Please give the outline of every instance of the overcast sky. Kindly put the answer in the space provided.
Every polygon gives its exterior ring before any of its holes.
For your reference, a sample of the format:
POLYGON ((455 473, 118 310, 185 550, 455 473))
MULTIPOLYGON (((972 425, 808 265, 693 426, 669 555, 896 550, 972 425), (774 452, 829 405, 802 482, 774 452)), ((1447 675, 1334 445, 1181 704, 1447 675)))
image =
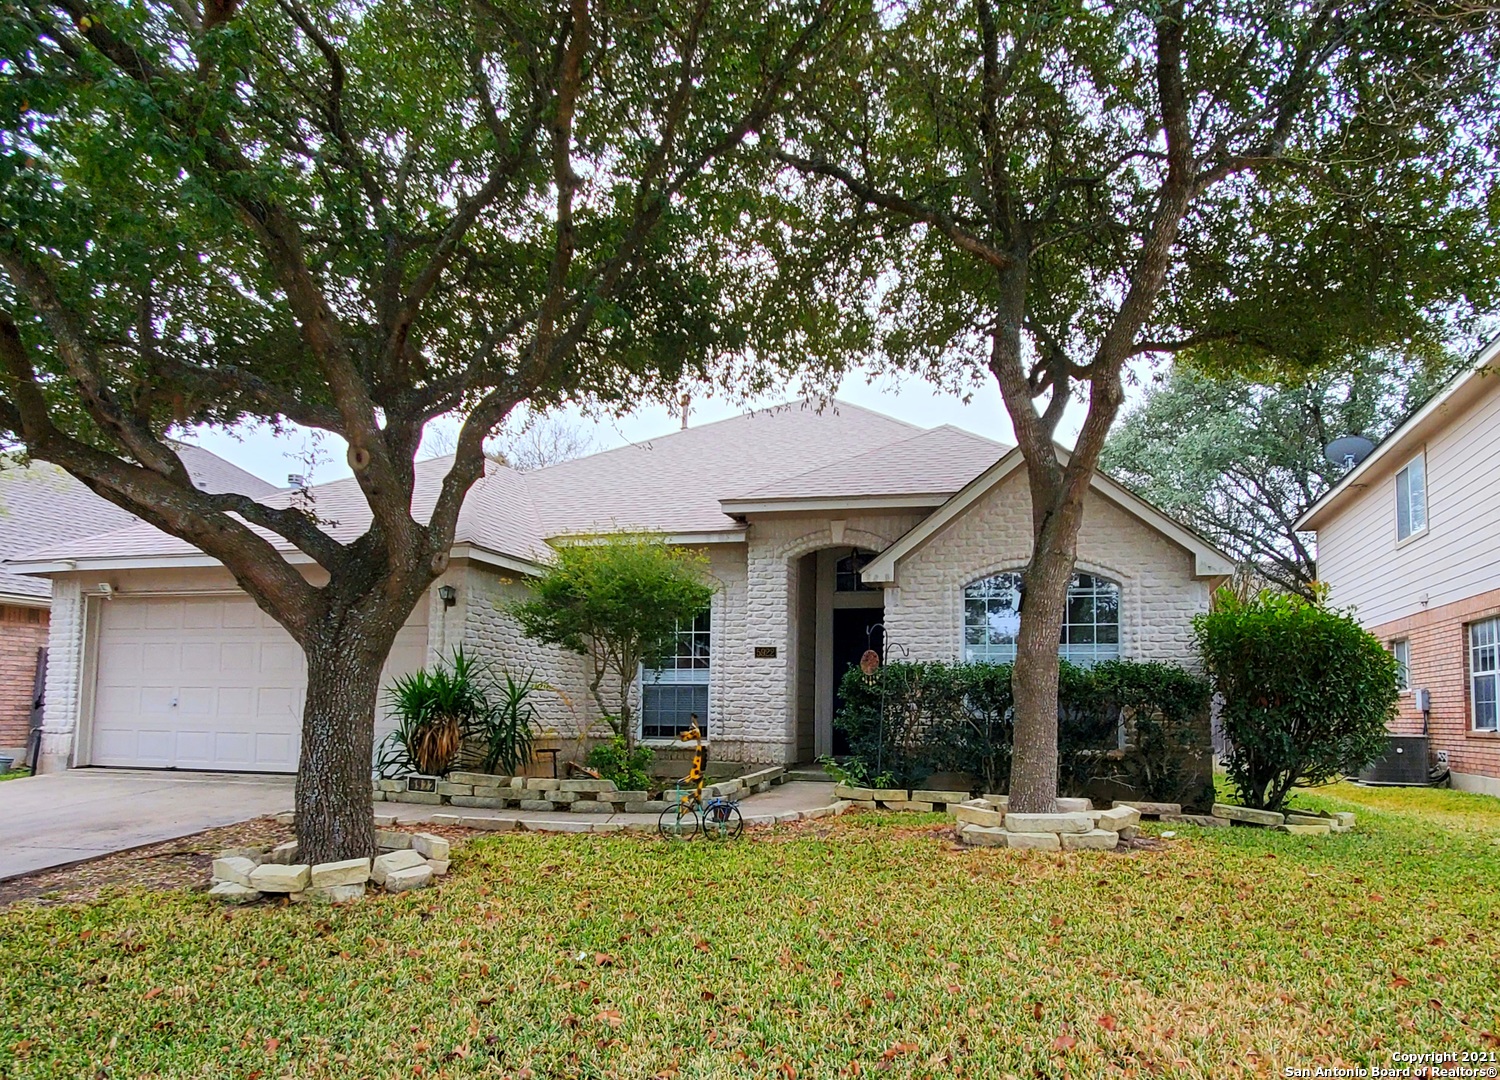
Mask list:
MULTIPOLYGON (((951 424, 1002 442, 1013 443, 1012 429, 993 379, 975 388, 967 403, 954 393, 936 390, 921 379, 878 377, 872 382, 857 372, 845 380, 837 398, 925 427, 951 424)), ((289 473, 305 474, 314 484, 350 475, 342 442, 326 435, 319 443, 301 430, 280 437, 264 428, 215 429, 201 428, 190 436, 191 440, 271 483, 285 487, 289 473), (310 468, 305 456, 315 451, 318 462, 310 468)), ((601 450, 678 431, 680 420, 677 411, 658 406, 643 409, 620 419, 591 420, 572 412, 571 419, 588 430, 601 450)), ((717 398, 699 398, 690 406, 690 426, 735 416, 747 407, 717 398)), ((1065 418, 1058 440, 1071 446, 1083 418, 1083 407, 1075 403, 1065 418)), ((771 394, 752 403, 757 407, 777 404, 799 396, 793 388, 781 394, 771 394)), ((1127 391, 1128 402, 1138 400, 1141 391, 1134 386, 1127 391)), ((438 421, 452 431, 456 422, 438 421)), ((431 447, 421 456, 431 456, 431 447)))

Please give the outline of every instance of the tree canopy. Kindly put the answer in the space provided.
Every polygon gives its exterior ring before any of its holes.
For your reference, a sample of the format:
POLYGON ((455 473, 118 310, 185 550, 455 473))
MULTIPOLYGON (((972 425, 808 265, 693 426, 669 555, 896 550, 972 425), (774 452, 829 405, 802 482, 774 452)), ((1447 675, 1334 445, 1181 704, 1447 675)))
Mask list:
POLYGON ((461 503, 483 468, 483 442, 515 406, 581 399, 621 408, 724 371, 747 393, 775 379, 777 358, 843 354, 834 333, 783 344, 818 319, 819 303, 781 303, 795 291, 763 260, 754 211, 766 166, 745 153, 763 131, 775 130, 823 51, 851 25, 850 7, 828 0, 752 3, 470 0, 21 0, 0 11, 0 437, 67 469, 99 494, 212 555, 305 649, 309 674, 298 790, 298 835, 312 861, 368 854, 372 843, 368 780, 376 683, 396 630, 447 562, 461 503), (167 436, 186 425, 299 424, 343 439, 369 515, 363 520, 325 522, 303 504, 197 491, 167 436), (418 492, 414 458, 425 425, 448 412, 463 417, 452 463, 434 491, 418 492), (327 572, 326 584, 301 569, 307 559, 327 572))
POLYGON ((959 384, 995 378, 1026 464, 1034 533, 1014 681, 1018 717, 1011 805, 1030 810, 1051 807, 1056 781, 1057 641, 1086 490, 1123 397, 1122 370, 1133 358, 1194 350, 1201 363, 1221 369, 1325 369, 1385 347, 1435 355, 1454 324, 1493 307, 1500 267, 1496 169, 1500 24, 1475 5, 1352 0, 1292 6, 1281 3, 1080 3, 914 0, 868 20, 836 69, 809 90, 808 122, 771 150, 785 167, 792 236, 806 225, 805 251, 820 259, 831 235, 850 252, 828 275, 863 275, 875 301, 860 312, 888 362, 959 384), (1069 403, 1086 398, 1087 412, 1070 452, 1054 443, 1069 403))
POLYGON ((1180 360, 1165 372, 1111 434, 1100 465, 1156 505, 1202 532, 1261 578, 1311 599, 1316 578, 1315 560, 1307 538, 1293 527, 1304 511, 1344 473, 1345 466, 1328 462, 1323 448, 1340 436, 1361 435, 1377 442, 1434 392, 1453 367, 1452 362, 1433 369, 1418 361, 1388 352, 1367 356, 1351 365, 1311 372, 1280 384, 1264 384, 1236 374, 1212 375, 1180 360))

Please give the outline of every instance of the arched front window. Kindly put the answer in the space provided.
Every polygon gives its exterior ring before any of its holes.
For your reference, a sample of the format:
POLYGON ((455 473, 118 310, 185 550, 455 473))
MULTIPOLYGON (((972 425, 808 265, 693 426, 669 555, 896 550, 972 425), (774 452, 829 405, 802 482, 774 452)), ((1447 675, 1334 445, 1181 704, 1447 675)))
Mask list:
MULTIPOLYGON (((1008 571, 969 584, 964 590, 964 659, 973 662, 1011 663, 1015 658, 1021 606, 1021 573, 1008 571)), ((1074 573, 1069 589, 1067 607, 1060 638, 1059 655, 1072 663, 1086 665, 1119 656, 1120 626, 1120 585, 1090 573, 1074 573)))

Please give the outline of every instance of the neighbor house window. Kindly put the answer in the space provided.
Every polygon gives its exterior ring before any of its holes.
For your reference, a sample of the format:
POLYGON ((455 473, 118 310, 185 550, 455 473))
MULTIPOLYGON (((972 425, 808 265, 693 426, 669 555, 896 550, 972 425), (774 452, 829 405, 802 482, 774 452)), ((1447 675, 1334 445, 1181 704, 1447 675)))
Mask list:
POLYGON ((1398 540, 1403 540, 1426 529, 1427 508, 1425 481, 1425 461, 1423 455, 1419 455, 1397 473, 1396 480, 1397 524, 1398 540))
MULTIPOLYGON (((964 590, 964 658, 969 662, 1013 663, 1019 630, 1022 591, 1020 572, 1009 571, 971 583, 964 590)), ((1069 588, 1066 611, 1058 649, 1062 658, 1074 663, 1086 665, 1119 656, 1120 626, 1120 585, 1096 575, 1082 572, 1074 574, 1069 588)))
POLYGON ((1471 699, 1474 730, 1482 731, 1500 731, 1500 675, 1500 617, 1469 625, 1471 699))
POLYGON ((1411 645, 1409 639, 1401 639, 1392 642, 1392 651, 1396 660, 1398 689, 1403 690, 1409 689, 1411 685, 1410 671, 1411 657, 1411 645))
POLYGON ((689 730, 693 713, 697 715, 700 729, 707 736, 710 656, 710 615, 706 610, 689 624, 679 623, 670 654, 664 658, 660 668, 642 670, 641 705, 641 737, 646 738, 675 738, 689 730))

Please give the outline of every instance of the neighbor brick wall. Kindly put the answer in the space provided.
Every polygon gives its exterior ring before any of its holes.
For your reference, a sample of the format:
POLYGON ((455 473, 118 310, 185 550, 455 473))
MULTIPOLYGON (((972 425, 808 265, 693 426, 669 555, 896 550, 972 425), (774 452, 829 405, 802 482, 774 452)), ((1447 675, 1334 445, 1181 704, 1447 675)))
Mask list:
POLYGON ((48 633, 48 612, 44 608, 0 605, 0 751, 8 755, 27 746, 30 732, 30 712, 32 706, 37 650, 46 645, 48 633))
MULTIPOLYGON (((1367 628, 1387 646, 1403 637, 1411 642, 1410 686, 1430 690, 1429 744, 1432 751, 1446 750, 1449 755, 1449 768, 1455 773, 1500 780, 1500 735, 1473 731, 1468 680, 1468 623, 1500 616, 1500 588, 1367 628)), ((1390 727, 1396 733, 1421 734, 1423 717, 1414 707, 1411 693, 1401 694, 1398 717, 1390 727)))
MULTIPOLYGON (((979 578, 1026 565, 1032 545, 1032 525, 1028 485, 1023 472, 1019 470, 898 565, 896 587, 886 589, 885 614, 888 641, 905 645, 914 660, 953 660, 962 658, 962 593, 965 585, 979 578)), ((1194 556, 1092 490, 1088 495, 1078 542, 1077 568, 1103 575, 1121 584, 1121 653, 1125 658, 1174 662, 1189 667, 1199 666, 1193 643, 1192 617, 1208 608, 1212 581, 1193 577, 1194 556)))

